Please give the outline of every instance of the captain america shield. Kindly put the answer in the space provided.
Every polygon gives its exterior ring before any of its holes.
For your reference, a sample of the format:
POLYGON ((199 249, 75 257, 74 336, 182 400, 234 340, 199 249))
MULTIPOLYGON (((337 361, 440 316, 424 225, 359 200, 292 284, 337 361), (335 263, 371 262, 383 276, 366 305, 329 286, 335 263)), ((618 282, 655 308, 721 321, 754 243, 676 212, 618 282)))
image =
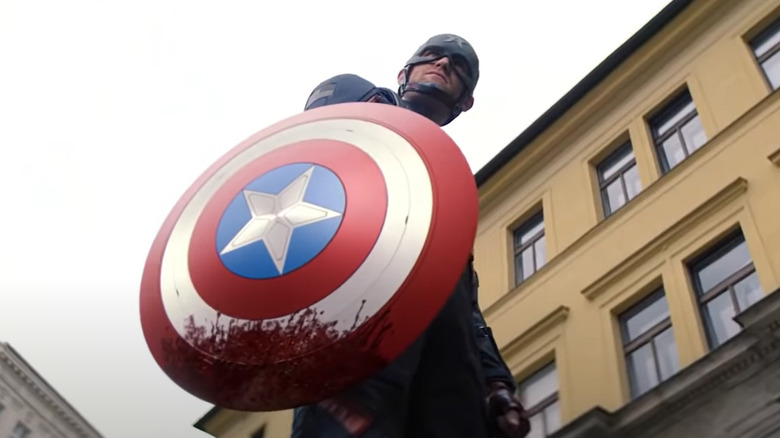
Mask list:
POLYGON ((318 401, 333 395, 391 362, 424 331, 448 298, 467 260, 476 231, 477 195, 473 174, 456 144, 435 123, 406 109, 378 103, 348 103, 314 109, 281 121, 245 140, 219 159, 196 180, 169 213, 150 249, 140 287, 140 316, 146 343, 159 366, 176 384, 197 397, 224 408, 251 411, 280 410, 318 401))

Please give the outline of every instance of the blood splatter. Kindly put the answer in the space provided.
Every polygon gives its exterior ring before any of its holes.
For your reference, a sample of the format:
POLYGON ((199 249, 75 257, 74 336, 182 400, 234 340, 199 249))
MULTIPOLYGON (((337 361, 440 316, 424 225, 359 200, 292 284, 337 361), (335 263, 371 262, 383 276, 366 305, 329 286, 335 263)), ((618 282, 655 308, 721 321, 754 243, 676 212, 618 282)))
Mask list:
POLYGON ((334 322, 320 322, 315 308, 307 308, 291 316, 286 322, 250 321, 225 325, 217 324, 199 324, 192 316, 188 319, 184 336, 173 333, 161 341, 165 359, 164 371, 192 394, 225 408, 248 411, 261 411, 287 409, 303 404, 316 402, 332 396, 388 364, 388 359, 379 354, 377 348, 392 329, 392 324, 384 311, 358 325, 360 318, 357 314, 353 328, 340 331, 334 328, 334 322))

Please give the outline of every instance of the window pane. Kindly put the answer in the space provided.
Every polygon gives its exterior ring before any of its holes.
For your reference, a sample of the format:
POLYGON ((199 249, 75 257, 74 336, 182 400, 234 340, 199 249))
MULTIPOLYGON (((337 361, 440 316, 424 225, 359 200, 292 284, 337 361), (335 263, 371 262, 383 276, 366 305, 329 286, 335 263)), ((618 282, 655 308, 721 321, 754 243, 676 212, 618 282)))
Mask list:
POLYGON ((675 134, 663 142, 661 146, 668 165, 668 169, 672 169, 686 158, 686 153, 680 140, 678 135, 675 134))
POLYGON ((608 161, 605 161, 601 168, 602 180, 606 180, 615 174, 619 170, 633 159, 634 155, 632 149, 626 148, 620 151, 617 155, 610 157, 608 161))
POLYGON ((695 106, 690 97, 686 95, 684 99, 688 101, 685 106, 663 119, 659 119, 656 125, 656 132, 658 136, 662 135, 666 132, 687 115, 695 110, 695 106))
POLYGON ((740 327, 733 319, 735 312, 729 293, 722 293, 716 298, 707 303, 705 309, 705 317, 707 324, 710 337, 714 347, 718 346, 736 334, 740 331, 740 327))
POLYGON ((757 274, 754 272, 734 285, 735 292, 739 308, 739 311, 743 311, 762 298, 763 294, 758 279, 757 274))
POLYGON ((544 415, 546 431, 549 434, 551 434, 559 429, 561 425, 560 416, 560 411, 559 402, 557 401, 547 407, 544 411, 544 415))
POLYGON ((529 247, 529 248, 522 252, 522 267, 523 279, 527 279, 530 275, 534 273, 534 260, 533 247, 529 247))
POLYGON ((543 220, 541 216, 532 220, 525 224, 522 228, 518 230, 518 234, 516 238, 516 245, 521 245, 527 242, 536 235, 543 230, 544 224, 543 220))
POLYGON ((762 65, 765 72, 773 89, 780 88, 780 51, 766 60, 762 65))
POLYGON ((628 355, 627 362, 633 398, 639 396, 656 385, 658 381, 655 363, 653 356, 651 344, 648 343, 628 355))
POLYGON ((530 409, 546 398, 557 392, 558 388, 557 377, 557 372, 554 364, 550 364, 519 384, 519 393, 522 404, 526 409, 530 409))
POLYGON ((531 428, 530 433, 525 438, 543 438, 546 436, 544 428, 544 421, 543 417, 544 413, 541 412, 529 418, 531 428))
POLYGON ((633 199, 641 190, 641 184, 638 173, 636 165, 634 165, 625 172, 623 177, 625 181, 629 199, 633 199))
POLYGON ((739 245, 733 248, 727 253, 712 261, 698 272, 698 278, 702 289, 700 293, 705 293, 728 277, 747 265, 752 262, 744 239, 739 245))
POLYGON ((626 318, 624 321, 625 332, 628 337, 623 343, 628 343, 635 339, 657 324, 665 319, 669 315, 667 302, 664 294, 660 296, 637 313, 631 312, 625 314, 626 318))
POLYGON ((702 127, 698 115, 681 127, 681 131, 687 148, 689 152, 692 152, 700 147, 706 142, 706 137, 702 127))
POLYGON ((536 241, 534 245, 536 264, 536 268, 537 270, 543 267, 546 263, 546 237, 542 236, 539 240, 536 241))
POLYGON ((780 43, 780 26, 777 24, 775 24, 775 31, 764 37, 763 41, 757 41, 757 45, 754 50, 756 57, 760 57, 766 53, 776 45, 780 43))
POLYGON ((623 190, 621 180, 617 179, 606 188, 606 192, 608 203, 608 211, 613 212, 620 208, 626 201, 623 190))
POLYGON ((524 275, 522 263, 523 259, 522 255, 517 255, 515 258, 515 282, 516 284, 520 284, 524 279, 524 275))
POLYGON ((29 434, 30 430, 25 426, 21 423, 17 423, 17 424, 14 429, 13 432, 12 438, 26 438, 29 434))
POLYGON ((677 350, 672 329, 668 328, 654 338, 653 342, 654 342, 661 379, 664 380, 668 378, 677 372, 679 367, 678 362, 677 350))

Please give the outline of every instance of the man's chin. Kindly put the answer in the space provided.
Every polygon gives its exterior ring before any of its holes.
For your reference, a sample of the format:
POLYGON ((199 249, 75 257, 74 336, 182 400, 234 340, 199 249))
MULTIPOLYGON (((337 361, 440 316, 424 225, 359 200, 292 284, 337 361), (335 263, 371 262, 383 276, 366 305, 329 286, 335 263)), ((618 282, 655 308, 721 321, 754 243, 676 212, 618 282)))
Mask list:
POLYGON ((440 76, 431 74, 428 78, 429 79, 426 83, 433 86, 437 87, 443 91, 446 91, 450 88, 446 79, 440 76))

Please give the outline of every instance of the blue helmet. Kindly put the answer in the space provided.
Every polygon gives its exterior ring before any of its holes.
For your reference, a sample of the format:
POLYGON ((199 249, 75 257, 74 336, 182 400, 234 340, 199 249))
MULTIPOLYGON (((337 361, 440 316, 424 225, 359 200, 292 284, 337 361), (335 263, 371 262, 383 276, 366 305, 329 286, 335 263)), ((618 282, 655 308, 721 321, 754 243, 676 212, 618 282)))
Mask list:
POLYGON ((377 87, 372 83, 365 79, 355 74, 340 74, 320 83, 311 93, 305 105, 304 110, 307 110, 323 106, 347 102, 371 102, 386 103, 396 105, 400 104, 398 97, 389 89, 377 87))
POLYGON ((442 101, 452 109, 452 114, 447 123, 457 117, 461 111, 461 106, 465 100, 472 96, 479 78, 479 59, 473 47, 462 37, 452 34, 441 34, 432 37, 418 48, 411 58, 407 61, 402 71, 401 80, 399 86, 398 93, 402 98, 404 93, 411 90, 430 95, 442 101), (435 84, 425 83, 413 83, 408 81, 409 73, 412 67, 416 65, 435 61, 443 57, 447 57, 464 87, 462 94, 454 99, 438 88, 435 84))

